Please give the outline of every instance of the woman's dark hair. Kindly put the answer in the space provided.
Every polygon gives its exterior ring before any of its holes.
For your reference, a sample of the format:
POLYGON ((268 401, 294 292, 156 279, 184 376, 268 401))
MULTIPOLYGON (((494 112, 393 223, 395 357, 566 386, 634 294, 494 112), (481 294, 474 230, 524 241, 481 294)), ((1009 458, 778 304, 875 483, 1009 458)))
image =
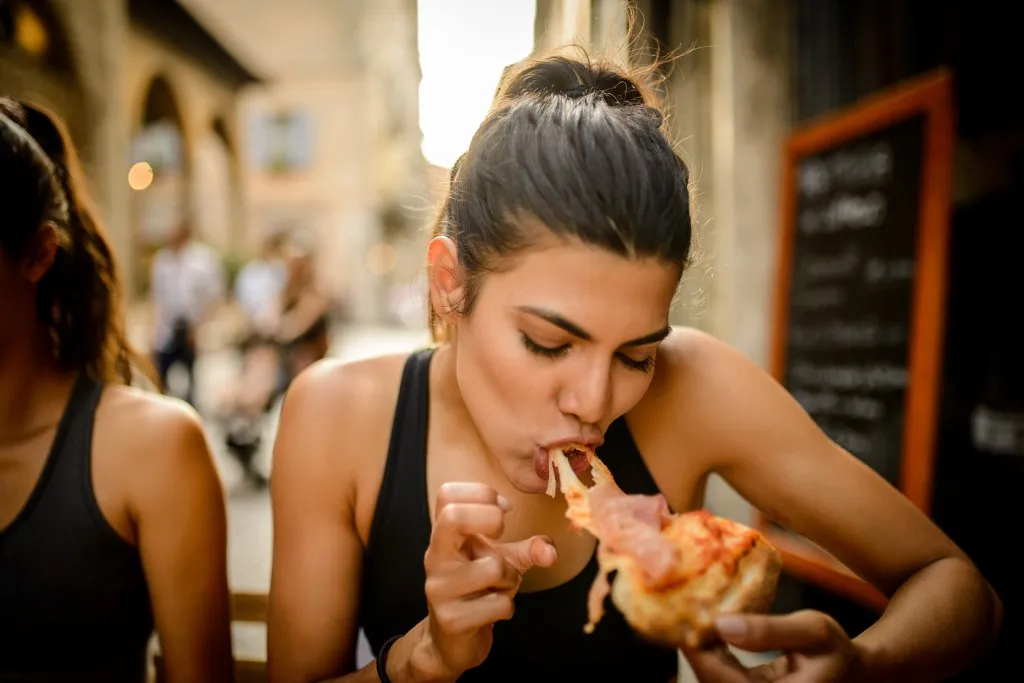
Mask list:
POLYGON ((45 153, 28 133, 5 113, 2 100, 0 100, 0 200, 4 209, 5 217, 0 237, 0 252, 5 258, 25 254, 41 226, 48 225, 65 237, 68 229, 68 205, 52 163, 45 153))
POLYGON ((131 383, 134 367, 148 372, 150 366, 128 344, 123 319, 123 293, 113 252, 85 189, 83 174, 73 145, 61 120, 41 108, 7 98, 0 98, 0 115, 4 120, 2 135, 4 151, 0 163, 4 177, 3 206, 8 218, 0 232, 0 250, 12 259, 22 258, 41 228, 48 223, 57 227, 60 239, 54 264, 38 283, 37 312, 40 320, 49 330, 56 365, 62 370, 80 372, 98 380, 131 383), (19 151, 19 145, 35 150, 32 155, 19 151))
MULTIPOLYGON (((689 173, 662 130, 664 119, 646 71, 629 71, 589 58, 581 49, 577 56, 558 55, 525 61, 504 70, 492 109, 472 139, 469 149, 453 166, 449 186, 434 227, 434 235, 446 235, 454 241, 466 285, 459 312, 471 313, 482 273, 501 267, 501 259, 529 246, 533 233, 523 227, 523 219, 535 219, 557 236, 576 239, 631 258, 653 257, 684 269, 690 256, 691 236, 689 173)), ((435 340, 445 340, 449 335, 431 304, 430 325, 435 340)))

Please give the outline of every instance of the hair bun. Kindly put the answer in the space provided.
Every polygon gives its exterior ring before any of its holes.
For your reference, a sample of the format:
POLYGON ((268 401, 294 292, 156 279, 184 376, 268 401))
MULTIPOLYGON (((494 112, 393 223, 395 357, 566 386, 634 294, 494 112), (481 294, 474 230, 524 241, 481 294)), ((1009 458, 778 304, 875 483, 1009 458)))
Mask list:
POLYGON ((638 93, 630 92, 636 90, 632 84, 624 79, 618 78, 603 85, 582 83, 577 84, 560 91, 554 88, 553 93, 562 95, 570 99, 579 99, 593 95, 596 101, 602 101, 610 106, 645 106, 643 99, 638 93))
POLYGON ((644 105, 643 109, 650 118, 654 127, 660 129, 664 122, 664 115, 662 111, 652 106, 644 105))
POLYGON ((576 85, 572 86, 565 90, 562 94, 570 99, 579 99, 595 92, 594 88, 586 84, 581 83, 576 85))
POLYGON ((554 97, 559 96, 571 99, 579 99, 591 96, 611 106, 643 106, 652 104, 644 94, 643 86, 636 82, 625 73, 609 65, 584 59, 578 60, 560 56, 543 59, 505 68, 499 86, 497 100, 514 100, 526 96, 554 97))

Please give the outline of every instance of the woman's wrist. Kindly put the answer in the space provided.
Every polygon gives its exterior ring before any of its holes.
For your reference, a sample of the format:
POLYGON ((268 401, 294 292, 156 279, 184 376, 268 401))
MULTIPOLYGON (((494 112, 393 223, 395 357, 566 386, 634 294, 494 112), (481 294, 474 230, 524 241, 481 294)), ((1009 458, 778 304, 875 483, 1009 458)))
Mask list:
POLYGON ((391 648, 386 664, 386 673, 393 683, 454 683, 462 672, 451 672, 432 643, 426 621, 423 621, 397 640, 391 648))
POLYGON ((887 656, 884 647, 870 630, 851 640, 853 648, 853 656, 843 680, 849 683, 864 683, 887 680, 883 675, 887 669, 886 661, 887 656))

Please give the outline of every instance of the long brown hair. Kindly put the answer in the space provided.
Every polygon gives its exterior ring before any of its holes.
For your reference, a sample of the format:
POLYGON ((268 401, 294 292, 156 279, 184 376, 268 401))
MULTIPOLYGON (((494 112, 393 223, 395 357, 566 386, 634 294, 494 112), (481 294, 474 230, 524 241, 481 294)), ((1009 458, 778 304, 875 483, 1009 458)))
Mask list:
POLYGON ((97 380, 131 384, 136 369, 153 381, 151 364, 132 348, 126 337, 122 286, 114 253, 85 187, 84 175, 74 146, 63 122, 55 115, 38 106, 0 97, 0 112, 22 127, 48 157, 68 208, 67 228, 52 267, 38 284, 37 313, 50 332, 56 364, 61 370, 81 372, 97 380))

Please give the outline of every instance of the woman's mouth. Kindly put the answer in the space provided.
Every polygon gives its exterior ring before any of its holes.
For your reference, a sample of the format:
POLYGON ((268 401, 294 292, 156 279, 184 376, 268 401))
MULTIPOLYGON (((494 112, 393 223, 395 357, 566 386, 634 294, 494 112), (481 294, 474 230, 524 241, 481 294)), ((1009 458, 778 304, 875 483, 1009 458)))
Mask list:
MULTIPOLYGON (((588 472, 590 468, 590 463, 587 457, 586 453, 570 446, 560 447, 567 458, 574 472, 578 474, 588 472)), ((550 450, 538 446, 534 455, 534 460, 535 472, 541 480, 548 481, 550 470, 551 465, 550 460, 550 450)))

